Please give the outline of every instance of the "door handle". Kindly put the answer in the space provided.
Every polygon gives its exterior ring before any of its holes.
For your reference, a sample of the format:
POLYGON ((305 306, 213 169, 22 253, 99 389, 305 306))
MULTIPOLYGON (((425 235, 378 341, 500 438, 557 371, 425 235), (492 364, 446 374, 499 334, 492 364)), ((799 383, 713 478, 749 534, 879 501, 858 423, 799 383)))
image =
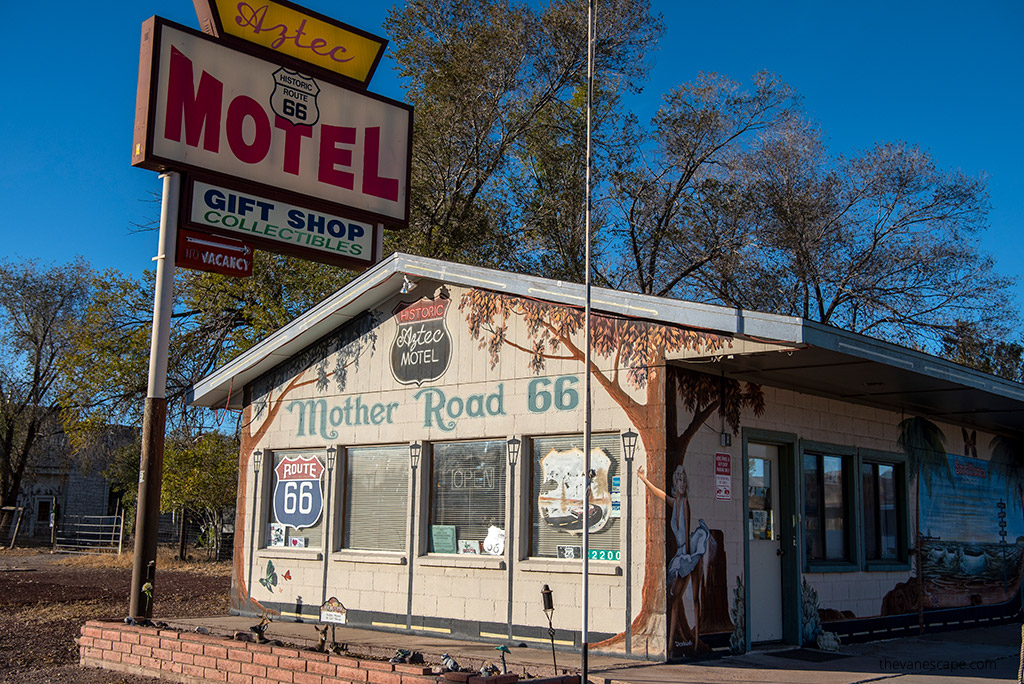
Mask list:
POLYGON ((778 548, 776 552, 777 557, 782 557, 785 553, 783 549, 782 548, 778 548))

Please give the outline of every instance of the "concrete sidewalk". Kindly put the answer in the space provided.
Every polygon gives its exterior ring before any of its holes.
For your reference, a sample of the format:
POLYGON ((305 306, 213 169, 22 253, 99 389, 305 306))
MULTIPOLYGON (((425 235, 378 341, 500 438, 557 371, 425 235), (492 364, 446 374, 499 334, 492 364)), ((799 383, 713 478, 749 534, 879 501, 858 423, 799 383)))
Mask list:
MULTIPOLYGON (((1021 642, 1021 625, 1008 624, 843 646, 839 654, 826 654, 808 649, 784 649, 760 651, 690 664, 652 664, 642 660, 590 655, 590 679, 594 684, 729 683, 754 682, 761 684, 843 684, 895 680, 902 684, 947 683, 967 684, 1000 681, 1017 682, 1021 642)), ((441 653, 449 653, 464 667, 480 668, 484 663, 501 663, 494 644, 344 627, 336 627, 336 640, 354 652, 375 657, 389 657, 399 648, 422 652, 428 663, 440 663, 441 653)), ((506 657, 510 672, 540 676, 554 675, 551 650, 542 644, 531 643, 527 648, 510 644, 511 654, 506 657)), ((191 630, 199 626, 215 634, 231 635, 235 631, 247 632, 255 618, 226 616, 222 617, 167 620, 171 626, 191 630)), ((268 628, 266 637, 300 645, 314 645, 318 641, 313 624, 275 621, 268 628)), ((579 652, 557 651, 558 670, 578 674, 580 663, 579 652)))

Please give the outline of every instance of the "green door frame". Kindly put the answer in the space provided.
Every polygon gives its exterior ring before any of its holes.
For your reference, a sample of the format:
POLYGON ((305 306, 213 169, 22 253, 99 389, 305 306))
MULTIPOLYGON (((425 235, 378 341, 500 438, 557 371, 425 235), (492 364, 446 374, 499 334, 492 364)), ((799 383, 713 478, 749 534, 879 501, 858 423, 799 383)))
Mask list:
POLYGON ((743 502, 744 598, 745 650, 751 650, 751 624, 748 618, 751 614, 751 596, 749 591, 750 561, 748 523, 749 518, 748 497, 749 480, 748 459, 748 443, 754 443, 779 447, 779 529, 782 554, 782 599, 783 641, 788 644, 800 645, 802 631, 800 590, 802 542, 799 532, 801 519, 799 514, 800 508, 799 470, 797 461, 798 447, 798 438, 796 434, 749 428, 742 429, 743 472, 742 498, 743 502))

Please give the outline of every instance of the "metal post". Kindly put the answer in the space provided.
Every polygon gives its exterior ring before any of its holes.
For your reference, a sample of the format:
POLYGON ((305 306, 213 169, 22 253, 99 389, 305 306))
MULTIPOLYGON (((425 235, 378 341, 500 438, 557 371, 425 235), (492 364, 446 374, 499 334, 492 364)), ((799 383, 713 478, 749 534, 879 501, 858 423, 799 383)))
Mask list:
POLYGON ((124 516, 124 511, 122 510, 119 516, 118 546, 118 553, 119 557, 122 553, 123 547, 124 516))
POLYGON ((632 458, 626 458, 626 535, 625 564, 625 605, 626 613, 625 636, 625 651, 627 655, 631 653, 631 644, 632 640, 631 629, 632 618, 631 597, 631 570, 632 554, 631 505, 631 486, 632 458))
POLYGON ((253 459, 253 471, 254 477, 252 497, 252 504, 250 512, 251 524, 247 588, 249 595, 250 604, 254 603, 252 582, 253 570, 254 549, 256 538, 256 530, 259 525, 257 511, 257 501, 259 482, 259 477, 262 459, 262 450, 257 449, 253 451, 250 457, 253 459))
POLYGON ((331 491, 333 487, 333 472, 335 461, 336 447, 330 446, 327 451, 327 476, 325 484, 327 490, 324 516, 323 547, 323 566, 321 607, 327 600, 327 583, 330 555, 333 549, 331 522, 333 518, 331 506, 331 491))
POLYGON ((585 488, 583 499, 582 607, 581 649, 581 684, 588 684, 588 646, 589 636, 588 623, 589 601, 589 508, 591 481, 591 345, 591 159, 592 97, 594 58, 595 0, 589 0, 588 7, 586 147, 585 230, 585 341, 584 464, 585 488))
POLYGON ((56 509, 56 504, 57 500, 55 496, 51 498, 51 506, 49 518, 50 525, 51 547, 51 553, 55 552, 57 539, 57 527, 58 523, 56 509))
POLYGON ((507 567, 507 634, 510 642, 513 638, 513 628, 512 624, 513 616, 513 567, 517 551, 514 527, 516 515, 515 476, 521 442, 518 438, 510 437, 506 443, 507 457, 509 468, 509 498, 510 502, 509 511, 508 533, 506 537, 507 567))
POLYGON ((173 283, 180 175, 174 171, 162 174, 163 186, 158 254, 154 259, 157 263, 147 398, 145 404, 135 534, 135 545, 130 602, 130 616, 137 619, 148 619, 152 613, 152 602, 143 591, 144 586, 155 578, 155 570, 166 413, 166 381, 171 312, 173 305, 173 283))
POLYGON ((407 606, 406 629, 411 629, 411 619, 413 599, 413 579, 415 550, 414 545, 414 540, 416 529, 416 505, 417 471, 422 445, 418 442, 411 442, 410 447, 411 481, 410 504, 410 525, 408 537, 408 567, 407 606))

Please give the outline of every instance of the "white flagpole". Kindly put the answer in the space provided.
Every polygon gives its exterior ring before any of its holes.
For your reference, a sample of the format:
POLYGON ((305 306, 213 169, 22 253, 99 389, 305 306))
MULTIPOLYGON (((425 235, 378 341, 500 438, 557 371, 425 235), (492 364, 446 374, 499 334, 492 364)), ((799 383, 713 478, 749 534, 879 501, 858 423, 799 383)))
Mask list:
POLYGON ((589 521, 589 507, 592 478, 591 459, 591 436, 592 424, 591 401, 591 204, 591 120, 594 59, 593 47, 594 39, 596 0, 589 0, 588 9, 586 147, 585 230, 585 348, 584 461, 585 488, 583 499, 582 610, 581 651, 581 684, 588 684, 589 598, 589 548, 590 544, 589 521))

